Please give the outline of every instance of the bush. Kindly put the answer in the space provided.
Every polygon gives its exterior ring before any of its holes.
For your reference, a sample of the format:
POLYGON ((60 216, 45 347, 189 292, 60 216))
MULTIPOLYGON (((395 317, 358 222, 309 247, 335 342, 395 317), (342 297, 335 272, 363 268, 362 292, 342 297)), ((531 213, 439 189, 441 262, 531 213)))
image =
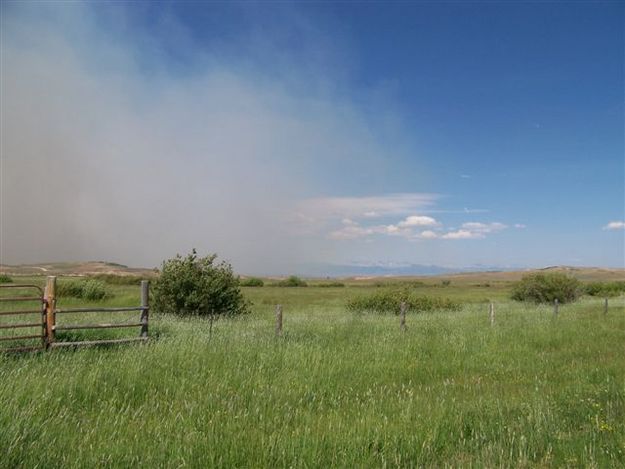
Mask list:
POLYGON ((446 287, 450 286, 451 284, 451 280, 446 279, 441 281, 441 286, 446 287))
POLYGON ((586 285, 584 289, 585 293, 591 296, 609 297, 618 296, 625 291, 625 281, 616 281, 612 282, 593 282, 586 285))
POLYGON ((341 282, 337 281, 333 281, 329 282, 324 282, 317 285, 316 286, 324 288, 340 288, 345 287, 345 284, 341 282))
POLYGON ((239 281, 240 285, 246 287, 262 287, 264 286, 264 282, 262 279, 255 277, 250 277, 239 281))
POLYGON ((289 276, 288 278, 278 282, 274 284, 274 286, 285 287, 308 287, 307 283, 303 280, 296 276, 289 276))
POLYGON ((67 297, 82 298, 82 281, 71 280, 73 281, 61 281, 57 284, 56 291, 56 295, 59 297, 67 297))
POLYGON ((397 291, 385 291, 374 293, 370 295, 356 297, 349 299, 346 306, 348 311, 360 313, 368 312, 373 313, 390 313, 399 314, 401 303, 406 302, 409 311, 420 312, 425 312, 438 310, 455 311, 459 311, 462 305, 450 299, 434 297, 422 295, 417 295, 407 290, 401 290, 397 291))
POLYGON ((78 281, 74 280, 65 282, 58 282, 56 294, 60 297, 71 297, 89 300, 101 300, 111 296, 103 283, 97 280, 89 279, 91 280, 82 280, 78 281))
POLYGON ((581 284, 578 280, 563 273, 537 273, 524 276, 521 281, 514 284, 512 288, 511 299, 519 301, 529 301, 537 303, 552 303, 556 298, 561 303, 566 303, 574 301, 578 298, 582 291, 581 284))
POLYGON ((107 295, 107 291, 105 286, 101 281, 91 279, 84 282, 82 286, 82 298, 88 300, 100 300, 104 299, 107 295))
POLYGON ((127 275, 105 274, 97 274, 91 277, 92 279, 98 280, 107 284, 114 285, 139 286, 144 278, 134 275, 127 275))
POLYGON ((9 276, 5 274, 0 274, 0 284, 12 283, 13 281, 13 279, 9 276))
POLYGON ((174 314, 186 316, 196 316, 231 315, 249 312, 249 304, 245 301, 240 288, 238 277, 234 276, 231 265, 225 262, 215 263, 216 258, 215 254, 199 259, 195 249, 185 257, 178 255, 174 258, 163 262, 161 276, 155 281, 154 292, 154 306, 156 311, 163 313, 174 314))

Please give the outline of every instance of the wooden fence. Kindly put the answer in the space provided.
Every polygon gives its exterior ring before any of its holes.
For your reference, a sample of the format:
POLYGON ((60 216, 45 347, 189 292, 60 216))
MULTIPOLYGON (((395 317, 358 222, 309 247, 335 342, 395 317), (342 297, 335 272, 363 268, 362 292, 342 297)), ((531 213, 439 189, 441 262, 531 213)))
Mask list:
POLYGON ((144 342, 148 340, 149 313, 149 281, 141 281, 141 304, 137 306, 100 308, 102 307, 56 308, 57 300, 56 276, 48 276, 44 292, 39 286, 27 284, 20 284, 0 285, 0 289, 16 289, 37 291, 37 295, 0 297, 0 304, 8 302, 37 302, 37 306, 30 309, 13 310, 9 309, 0 311, 0 319, 7 316, 40 314, 40 322, 25 322, 0 324, 0 330, 5 330, 27 328, 40 328, 40 332, 36 334, 1 336, 0 342, 10 341, 39 340, 41 344, 6 348, 0 348, 0 352, 17 352, 39 350, 45 350, 61 347, 83 346, 137 342, 144 342), (127 338, 74 341, 65 341, 57 339, 57 331, 130 328, 140 327, 139 336, 127 338), (57 318, 80 313, 119 313, 140 311, 140 317, 130 322, 116 323, 72 324, 57 323, 57 318))

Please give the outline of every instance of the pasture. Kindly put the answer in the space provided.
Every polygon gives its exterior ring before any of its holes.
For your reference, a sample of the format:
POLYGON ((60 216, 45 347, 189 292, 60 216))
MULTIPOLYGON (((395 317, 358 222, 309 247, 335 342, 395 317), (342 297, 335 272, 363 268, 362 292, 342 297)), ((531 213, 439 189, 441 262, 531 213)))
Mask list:
MULTIPOLYGON (((254 305, 250 315, 216 321, 150 316, 150 343, 141 345, 65 350, 0 357, 0 467, 446 467, 625 467, 625 297, 612 298, 608 315, 603 315, 603 300, 586 297, 576 303, 562 306, 556 319, 551 308, 508 301, 509 282, 470 277, 442 285, 440 277, 418 282, 406 279, 351 281, 344 287, 320 287, 318 281, 305 288, 264 287, 243 289, 254 305), (463 301, 463 311, 408 314, 406 332, 400 332, 397 315, 347 313, 346 299, 400 282, 425 294, 463 301), (274 336, 274 310, 277 303, 284 307, 284 335, 274 336), (486 302, 495 301, 496 321, 490 326, 486 302)), ((115 296, 93 305, 119 306, 139 303, 138 286, 110 286, 115 296)), ((129 332, 109 330, 92 332, 76 331, 65 338, 120 337, 129 332)), ((85 300, 60 299, 60 306, 85 305, 85 300)), ((43 283, 41 276, 28 279, 43 283)))

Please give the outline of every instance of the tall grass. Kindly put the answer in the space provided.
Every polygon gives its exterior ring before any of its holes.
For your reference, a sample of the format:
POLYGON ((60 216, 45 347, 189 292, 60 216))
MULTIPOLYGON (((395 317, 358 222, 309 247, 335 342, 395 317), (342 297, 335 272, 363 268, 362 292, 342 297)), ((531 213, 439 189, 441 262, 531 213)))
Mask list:
MULTIPOLYGON (((397 316, 350 314, 343 307, 349 288, 300 288, 246 289, 256 306, 252 315, 218 321, 211 330, 208 320, 152 316, 150 328, 155 340, 144 346, 55 351, 34 355, 0 356, 0 467, 178 467, 290 467, 471 466, 486 467, 569 466, 622 467, 625 463, 625 314, 622 297, 614 300, 607 316, 602 314, 602 301, 589 299, 562 307, 556 319, 548 307, 498 302, 495 326, 490 326, 485 304, 466 304, 462 311, 409 314, 407 332, 400 332, 397 316), (284 337, 276 338, 273 333, 273 304, 284 304, 284 337)), ((138 302, 133 293, 118 292, 114 301, 138 302)))

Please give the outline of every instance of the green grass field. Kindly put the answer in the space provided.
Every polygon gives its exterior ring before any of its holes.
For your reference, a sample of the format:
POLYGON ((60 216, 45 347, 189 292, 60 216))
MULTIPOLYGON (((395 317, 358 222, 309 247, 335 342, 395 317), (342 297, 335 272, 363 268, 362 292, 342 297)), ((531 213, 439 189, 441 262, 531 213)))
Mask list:
MULTIPOLYGON (((409 314, 407 332, 401 333, 397 316, 351 314, 344 309, 346 298, 376 289, 375 283, 349 283, 345 288, 246 288, 246 296, 254 303, 253 312, 243 318, 219 320, 211 328, 208 320, 151 316, 150 344, 69 350, 19 355, 0 355, 0 467, 426 467, 625 467, 625 297, 611 299, 609 314, 603 315, 603 300, 588 298, 562 308, 555 319, 550 308, 509 302, 507 284, 453 283, 445 288, 435 280, 413 287, 425 293, 458 299, 466 304, 460 313, 409 314), (274 309, 277 302, 284 306, 284 336, 274 337, 274 309), (491 298, 496 304, 496 323, 490 327, 486 303, 491 298)), ((137 305, 139 300, 139 287, 116 286, 106 306, 137 305)), ((139 331, 110 330, 59 335, 60 340, 131 335, 139 331)), ((85 301, 60 299, 59 307, 84 305, 85 301)), ((87 314, 71 320, 89 321, 87 314)))

